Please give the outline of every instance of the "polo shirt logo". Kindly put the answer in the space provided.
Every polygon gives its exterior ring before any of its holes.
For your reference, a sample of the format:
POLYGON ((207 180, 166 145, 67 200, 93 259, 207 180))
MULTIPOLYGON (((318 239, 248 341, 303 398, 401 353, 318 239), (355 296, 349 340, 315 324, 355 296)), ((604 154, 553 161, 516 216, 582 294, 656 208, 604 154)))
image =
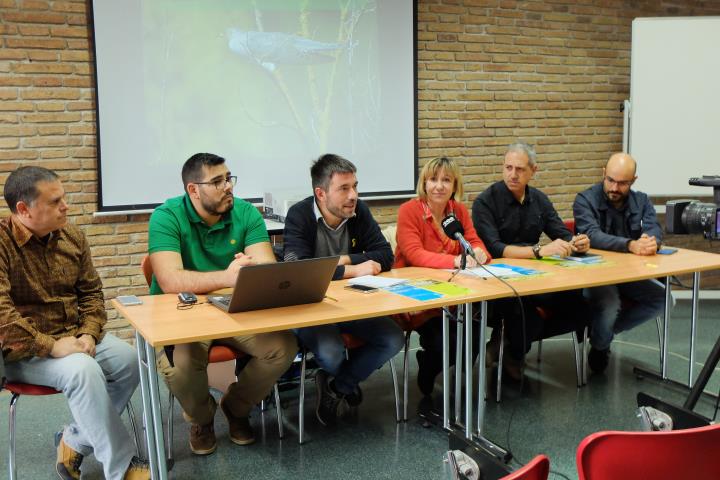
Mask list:
POLYGON ((237 242, 237 240, 235 239, 230 239, 230 243, 231 245, 235 245, 237 242))

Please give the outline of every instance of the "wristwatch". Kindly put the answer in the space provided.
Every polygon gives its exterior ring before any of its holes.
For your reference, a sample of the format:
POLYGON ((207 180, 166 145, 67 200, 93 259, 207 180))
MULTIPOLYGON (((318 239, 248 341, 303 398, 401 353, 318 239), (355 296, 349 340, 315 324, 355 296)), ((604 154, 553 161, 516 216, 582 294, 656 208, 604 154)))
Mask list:
POLYGON ((543 258, 541 254, 540 255, 541 246, 538 244, 534 244, 536 245, 532 246, 532 251, 536 259, 541 259, 543 258))

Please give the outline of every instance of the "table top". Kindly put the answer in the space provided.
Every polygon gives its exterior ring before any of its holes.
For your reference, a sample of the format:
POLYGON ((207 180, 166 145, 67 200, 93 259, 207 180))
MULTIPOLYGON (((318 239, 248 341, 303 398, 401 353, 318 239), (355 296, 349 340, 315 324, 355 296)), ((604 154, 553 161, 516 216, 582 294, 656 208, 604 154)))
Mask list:
MULTIPOLYGON (((305 327, 373 317, 507 297, 514 295, 509 288, 496 279, 485 280, 461 274, 454 277, 453 283, 470 289, 467 293, 425 301, 421 301, 382 290, 371 295, 346 290, 347 280, 331 282, 324 300, 317 303, 231 314, 205 303, 183 310, 177 310, 177 295, 171 294, 142 297, 143 305, 125 306, 113 299, 112 304, 150 344, 156 347, 181 343, 305 327)), ((683 249, 674 254, 647 257, 604 251, 593 251, 601 254, 605 261, 600 264, 566 267, 544 261, 511 259, 498 259, 493 262, 527 267, 542 271, 544 275, 513 280, 509 282, 521 296, 633 281, 720 268, 720 255, 683 249)), ((449 271, 412 267, 385 272, 383 276, 413 279, 430 279, 447 281, 450 275, 449 271)), ((199 295, 199 301, 204 302, 206 297, 199 295)))

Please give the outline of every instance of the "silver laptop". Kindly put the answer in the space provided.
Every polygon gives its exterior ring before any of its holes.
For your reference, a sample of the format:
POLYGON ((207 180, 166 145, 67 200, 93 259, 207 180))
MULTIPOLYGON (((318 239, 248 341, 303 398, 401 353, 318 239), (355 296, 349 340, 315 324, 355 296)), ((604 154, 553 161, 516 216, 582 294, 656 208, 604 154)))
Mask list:
POLYGON ((209 302, 221 309, 231 313, 319 302, 323 299, 338 263, 339 257, 333 256, 286 262, 272 263, 247 266, 240 269, 232 295, 211 295, 207 297, 209 302))

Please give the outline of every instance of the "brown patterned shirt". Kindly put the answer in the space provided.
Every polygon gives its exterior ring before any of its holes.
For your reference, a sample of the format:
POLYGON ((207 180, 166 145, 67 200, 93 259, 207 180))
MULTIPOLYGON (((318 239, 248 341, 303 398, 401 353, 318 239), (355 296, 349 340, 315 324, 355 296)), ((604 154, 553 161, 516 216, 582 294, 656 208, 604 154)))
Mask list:
POLYGON ((55 340, 63 337, 89 334, 99 342, 102 337, 102 329, 107 320, 101 282, 92 262, 88 241, 78 227, 69 224, 50 234, 48 239, 39 239, 12 215, 0 221, 0 343, 5 361, 14 361, 35 356, 48 357, 55 340))

